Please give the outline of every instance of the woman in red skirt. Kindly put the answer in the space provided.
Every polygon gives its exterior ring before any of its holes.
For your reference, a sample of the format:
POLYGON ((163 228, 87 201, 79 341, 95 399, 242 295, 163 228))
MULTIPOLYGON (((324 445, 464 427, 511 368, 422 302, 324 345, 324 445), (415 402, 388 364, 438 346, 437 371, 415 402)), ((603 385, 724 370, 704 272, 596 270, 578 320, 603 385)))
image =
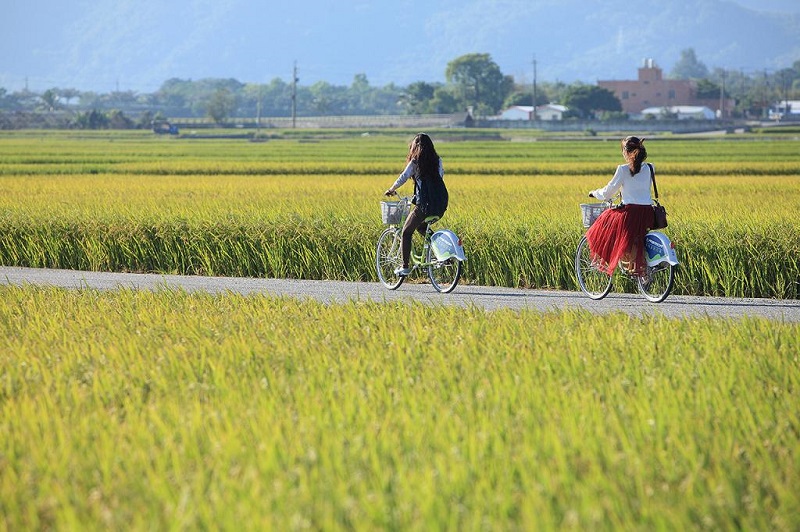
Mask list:
POLYGON ((654 223, 654 217, 650 193, 651 175, 649 166, 644 164, 647 154, 643 140, 633 136, 622 139, 622 154, 627 164, 619 165, 612 179, 605 187, 591 191, 588 196, 604 200, 612 198, 621 188, 622 204, 618 207, 604 211, 587 231, 586 235, 592 260, 596 262, 600 270, 610 275, 619 263, 631 274, 637 276, 645 275, 647 265, 643 248, 645 236, 654 223))

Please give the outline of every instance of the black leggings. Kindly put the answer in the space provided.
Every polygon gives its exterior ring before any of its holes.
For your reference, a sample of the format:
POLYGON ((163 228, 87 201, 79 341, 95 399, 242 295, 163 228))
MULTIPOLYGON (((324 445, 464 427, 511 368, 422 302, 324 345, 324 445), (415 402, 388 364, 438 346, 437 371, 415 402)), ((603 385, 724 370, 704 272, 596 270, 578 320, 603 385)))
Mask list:
POLYGON ((411 251, 413 234, 415 230, 424 236, 426 231, 426 226, 425 219, 428 216, 420 209, 415 207, 408 216, 403 227, 402 232, 401 248, 403 264, 403 268, 408 268, 409 264, 411 251))

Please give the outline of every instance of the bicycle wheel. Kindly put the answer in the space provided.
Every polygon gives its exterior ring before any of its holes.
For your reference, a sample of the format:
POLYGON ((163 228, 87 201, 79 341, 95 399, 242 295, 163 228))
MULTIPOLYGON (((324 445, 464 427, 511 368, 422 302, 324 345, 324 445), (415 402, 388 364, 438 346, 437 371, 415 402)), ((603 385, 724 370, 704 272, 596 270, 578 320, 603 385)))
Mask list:
POLYGON ((640 292, 648 301, 656 303, 664 301, 669 294, 673 286, 675 271, 675 267, 668 262, 663 262, 652 267, 647 266, 647 276, 637 278, 637 285, 640 292))
POLYGON ((462 262, 454 258, 447 259, 446 261, 438 262, 430 246, 427 251, 426 262, 431 263, 428 267, 428 275, 432 285, 439 293, 449 293, 453 291, 458 283, 462 273, 462 262))
POLYGON ((402 266, 401 245, 401 230, 396 227, 388 227, 383 231, 378 240, 376 251, 376 269, 379 280, 388 289, 393 290, 399 287, 404 281, 404 277, 396 276, 394 270, 402 266))
POLYGON ((577 248, 575 259, 575 270, 578 282, 582 291, 592 299, 597 300, 604 298, 610 292, 612 285, 612 279, 610 275, 598 270, 591 260, 588 243, 585 236, 580 241, 577 248))

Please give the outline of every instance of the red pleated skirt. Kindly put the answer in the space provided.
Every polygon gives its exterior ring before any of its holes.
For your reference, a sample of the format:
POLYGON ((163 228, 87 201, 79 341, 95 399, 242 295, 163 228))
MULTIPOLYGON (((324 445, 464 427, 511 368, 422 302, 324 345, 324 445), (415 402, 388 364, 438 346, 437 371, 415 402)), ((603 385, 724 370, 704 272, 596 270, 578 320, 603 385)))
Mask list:
POLYGON ((644 238, 654 223, 653 209, 651 205, 645 205, 628 204, 618 208, 605 210, 597 219, 588 230, 586 235, 592 260, 596 261, 599 269, 610 275, 619 263, 630 273, 634 275, 645 275, 647 265, 644 253, 644 238))

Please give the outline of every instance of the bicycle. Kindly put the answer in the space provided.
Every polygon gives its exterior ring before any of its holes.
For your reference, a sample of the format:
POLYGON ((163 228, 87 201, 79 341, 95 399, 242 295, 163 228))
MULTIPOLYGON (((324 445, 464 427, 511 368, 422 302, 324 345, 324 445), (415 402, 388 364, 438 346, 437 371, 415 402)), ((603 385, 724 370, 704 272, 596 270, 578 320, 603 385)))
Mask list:
MULTIPOLYGON (((452 292, 460 280, 463 270, 462 262, 466 259, 461 240, 455 233, 447 229, 441 229, 434 232, 430 226, 441 218, 437 216, 430 216, 424 219, 426 226, 422 252, 417 253, 412 244, 411 263, 412 272, 418 270, 426 270, 432 285, 437 292, 446 293, 452 292)), ((388 289, 395 290, 402 284, 406 276, 397 276, 394 271, 402 266, 401 244, 403 223, 410 210, 411 201, 409 197, 402 197, 397 201, 381 201, 382 220, 387 226, 378 239, 376 251, 376 269, 379 280, 388 289)))
MULTIPOLYGON (((648 301, 656 303, 664 301, 673 288, 675 273, 678 263, 674 245, 666 235, 659 231, 649 231, 645 237, 645 256, 648 264, 645 276, 632 276, 622 267, 623 274, 636 281, 638 290, 648 301)), ((612 287, 612 275, 599 270, 595 261, 591 258, 585 234, 579 242, 575 257, 575 271, 581 290, 592 299, 599 300, 608 295, 612 287)), ((589 204, 581 204, 583 223, 585 228, 589 228, 605 209, 617 207, 611 199, 601 203, 589 204)))

